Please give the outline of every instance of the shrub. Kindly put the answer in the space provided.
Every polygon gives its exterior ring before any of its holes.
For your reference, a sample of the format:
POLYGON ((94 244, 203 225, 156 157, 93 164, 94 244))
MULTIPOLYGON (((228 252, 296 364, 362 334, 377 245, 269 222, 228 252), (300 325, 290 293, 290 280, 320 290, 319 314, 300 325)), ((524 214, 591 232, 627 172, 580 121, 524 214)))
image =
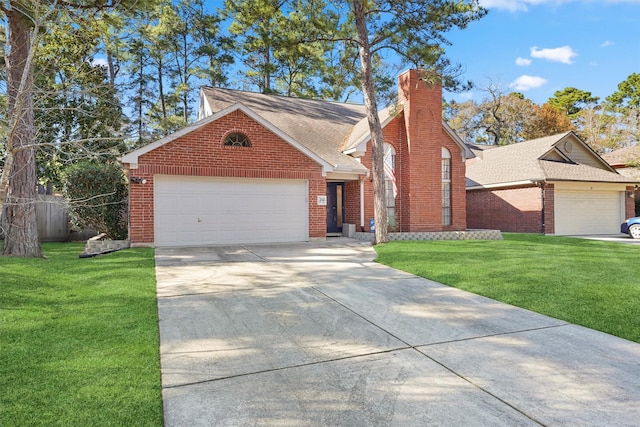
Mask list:
POLYGON ((80 229, 92 228, 101 233, 106 233, 106 238, 117 239, 126 239, 128 234, 127 205, 128 188, 125 176, 119 164, 113 163, 100 163, 87 161, 68 166, 63 175, 63 191, 65 196, 69 201, 70 218, 72 225, 80 229))

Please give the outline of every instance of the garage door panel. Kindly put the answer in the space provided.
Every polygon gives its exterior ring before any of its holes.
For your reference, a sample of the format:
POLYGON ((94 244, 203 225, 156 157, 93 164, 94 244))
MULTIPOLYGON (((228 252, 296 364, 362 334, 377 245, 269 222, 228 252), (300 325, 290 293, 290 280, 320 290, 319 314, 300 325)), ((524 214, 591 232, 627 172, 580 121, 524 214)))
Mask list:
POLYGON ((564 235, 599 234, 614 234, 619 232, 619 225, 623 215, 621 193, 617 191, 575 191, 560 190, 555 192, 555 234, 564 235))
POLYGON ((266 180, 193 177, 159 176, 155 181, 155 242, 157 246, 275 242, 298 241, 308 240, 308 186, 305 180, 266 180))

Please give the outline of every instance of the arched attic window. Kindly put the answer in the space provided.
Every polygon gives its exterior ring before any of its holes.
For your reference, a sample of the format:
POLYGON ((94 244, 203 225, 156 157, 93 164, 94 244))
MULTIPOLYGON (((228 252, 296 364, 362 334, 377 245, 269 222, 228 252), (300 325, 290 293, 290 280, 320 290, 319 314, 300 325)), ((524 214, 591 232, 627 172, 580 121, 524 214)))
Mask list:
POLYGON ((225 139, 223 143, 224 146, 247 147, 251 147, 251 143, 248 137, 242 133, 235 132, 228 135, 225 139))

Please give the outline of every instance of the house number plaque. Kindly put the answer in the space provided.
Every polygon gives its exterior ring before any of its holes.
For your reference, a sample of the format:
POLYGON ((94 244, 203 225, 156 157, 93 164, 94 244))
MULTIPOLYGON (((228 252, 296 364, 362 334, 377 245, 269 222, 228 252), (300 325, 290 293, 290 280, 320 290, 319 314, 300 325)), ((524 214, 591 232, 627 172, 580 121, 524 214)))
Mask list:
POLYGON ((325 195, 321 195, 317 196, 317 205, 322 206, 326 206, 327 204, 327 196, 325 195))

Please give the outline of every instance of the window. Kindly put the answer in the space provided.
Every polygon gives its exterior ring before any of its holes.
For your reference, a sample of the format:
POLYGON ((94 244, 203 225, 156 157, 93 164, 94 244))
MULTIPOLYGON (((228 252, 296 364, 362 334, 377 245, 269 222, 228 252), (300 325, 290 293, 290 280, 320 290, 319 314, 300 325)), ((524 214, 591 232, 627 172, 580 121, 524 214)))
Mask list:
POLYGON ((247 147, 251 147, 251 143, 247 136, 241 133, 230 133, 225 139, 223 145, 226 146, 247 147))
POLYGON ((384 159, 385 181, 385 200, 387 208, 387 212, 389 229, 393 231, 397 228, 396 208, 397 184, 395 172, 396 154, 394 147, 390 144, 386 143, 384 145, 384 159))
POLYGON ((441 163, 442 177, 442 225, 451 225, 452 220, 451 219, 451 154, 446 148, 442 148, 442 159, 441 163))

